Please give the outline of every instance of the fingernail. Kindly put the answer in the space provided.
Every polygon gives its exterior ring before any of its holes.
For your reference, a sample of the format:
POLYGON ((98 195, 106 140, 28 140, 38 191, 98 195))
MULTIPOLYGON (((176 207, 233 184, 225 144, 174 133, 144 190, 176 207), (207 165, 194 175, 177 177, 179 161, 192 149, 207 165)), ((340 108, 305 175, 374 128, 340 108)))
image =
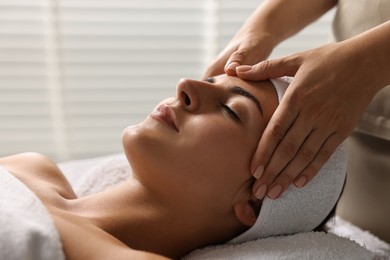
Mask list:
POLYGON ((234 62, 229 63, 227 67, 226 68, 227 70, 231 70, 235 71, 237 66, 241 65, 237 62, 233 61, 234 62))
POLYGON ((269 192, 266 194, 272 199, 274 199, 278 197, 282 190, 282 189, 281 185, 277 184, 278 185, 273 186, 269 192))
POLYGON ((294 182, 295 185, 300 188, 304 186, 307 180, 307 177, 306 176, 303 176, 299 177, 297 181, 294 182))
POLYGON ((256 198, 259 198, 257 199, 262 200, 264 198, 267 188, 268 187, 264 184, 262 184, 257 190, 255 193, 256 198))
POLYGON ((263 175, 264 167, 265 166, 261 165, 259 166, 258 166, 253 174, 253 177, 257 179, 258 179, 263 175))
POLYGON ((236 67, 236 71, 239 72, 246 72, 252 69, 252 66, 248 65, 244 65, 236 67))

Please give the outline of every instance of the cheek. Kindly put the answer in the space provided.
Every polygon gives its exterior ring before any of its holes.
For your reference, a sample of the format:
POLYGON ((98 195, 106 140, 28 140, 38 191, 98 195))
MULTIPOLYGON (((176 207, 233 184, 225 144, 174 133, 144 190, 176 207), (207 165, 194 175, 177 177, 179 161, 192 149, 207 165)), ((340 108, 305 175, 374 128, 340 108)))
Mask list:
POLYGON ((188 125, 188 136, 186 136, 182 139, 185 144, 186 149, 183 149, 190 159, 189 164, 198 165, 202 166, 203 172, 206 172, 217 169, 221 171, 226 171, 232 168, 243 169, 249 168, 250 161, 253 150, 253 139, 245 132, 243 128, 226 119, 223 119, 210 117, 208 120, 201 118, 191 121, 188 125))
POLYGON ((255 141, 256 137, 246 129, 240 125, 233 122, 229 119, 222 118, 219 116, 211 116, 207 118, 196 118, 187 124, 184 139, 192 143, 193 146, 209 150, 220 150, 226 153, 227 152, 237 150, 241 152, 246 150, 250 151, 255 141))
POLYGON ((197 118, 188 123, 185 130, 189 129, 184 133, 186 136, 185 138, 195 146, 202 147, 210 149, 213 144, 221 148, 224 147, 230 147, 232 148, 239 145, 240 142, 237 142, 237 139, 245 138, 244 133, 238 126, 231 123, 226 120, 220 120, 211 117, 207 119, 203 118, 197 118))
POLYGON ((184 170, 180 178, 184 177, 181 181, 186 184, 186 192, 195 196, 197 202, 215 207, 220 204, 225 205, 230 202, 240 188, 250 176, 250 163, 252 155, 252 148, 250 148, 250 139, 243 131, 236 127, 214 119, 213 124, 208 124, 202 127, 202 123, 198 121, 191 126, 192 134, 182 140, 186 140, 186 149, 183 149, 184 153, 180 156, 180 161, 184 170))

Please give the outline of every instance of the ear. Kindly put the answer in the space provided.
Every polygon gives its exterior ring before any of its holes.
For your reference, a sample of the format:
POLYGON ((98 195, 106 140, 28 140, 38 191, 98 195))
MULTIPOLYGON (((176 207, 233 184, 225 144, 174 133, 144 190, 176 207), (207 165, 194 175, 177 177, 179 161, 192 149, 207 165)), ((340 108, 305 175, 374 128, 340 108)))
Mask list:
POLYGON ((244 200, 237 202, 233 207, 236 218, 242 223, 246 226, 250 227, 254 225, 256 221, 257 217, 251 204, 249 200, 244 200))

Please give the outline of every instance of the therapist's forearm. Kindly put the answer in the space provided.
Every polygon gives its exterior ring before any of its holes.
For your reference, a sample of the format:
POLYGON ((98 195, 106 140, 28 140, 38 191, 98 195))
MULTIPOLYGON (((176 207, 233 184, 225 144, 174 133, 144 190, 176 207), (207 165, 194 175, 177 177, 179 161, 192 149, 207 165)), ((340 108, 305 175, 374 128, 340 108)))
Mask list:
POLYGON ((333 7, 338 2, 334 0, 265 0, 262 5, 258 7, 252 15, 248 19, 243 27, 253 32, 268 33, 273 38, 274 46, 291 36, 295 34, 303 28, 317 19, 333 7))
POLYGON ((370 79, 375 87, 375 92, 379 91, 383 87, 390 84, 390 21, 389 21, 358 35, 348 40, 346 40, 341 44, 346 44, 347 48, 355 48, 358 50, 354 51, 363 57, 359 60, 365 60, 367 72, 366 70, 365 75, 370 75, 370 79))

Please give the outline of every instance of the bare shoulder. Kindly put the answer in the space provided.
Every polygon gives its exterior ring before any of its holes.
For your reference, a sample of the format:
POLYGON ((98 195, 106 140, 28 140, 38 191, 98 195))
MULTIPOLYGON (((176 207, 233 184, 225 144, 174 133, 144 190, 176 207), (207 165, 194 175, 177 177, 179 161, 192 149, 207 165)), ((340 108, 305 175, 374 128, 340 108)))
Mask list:
POLYGON ((134 259, 163 260, 168 258, 152 253, 140 251, 130 248, 119 240, 90 223, 79 217, 60 210, 55 210, 52 215, 61 236, 66 259, 71 260, 76 260, 93 259, 97 260, 114 259, 121 260, 134 259))
POLYGON ((42 184, 48 189, 53 189, 62 196, 68 199, 71 199, 76 197, 69 183, 55 162, 48 157, 42 154, 33 152, 26 153, 22 153, 0 158, 0 164, 21 181, 39 196, 39 194, 42 190, 42 184))

